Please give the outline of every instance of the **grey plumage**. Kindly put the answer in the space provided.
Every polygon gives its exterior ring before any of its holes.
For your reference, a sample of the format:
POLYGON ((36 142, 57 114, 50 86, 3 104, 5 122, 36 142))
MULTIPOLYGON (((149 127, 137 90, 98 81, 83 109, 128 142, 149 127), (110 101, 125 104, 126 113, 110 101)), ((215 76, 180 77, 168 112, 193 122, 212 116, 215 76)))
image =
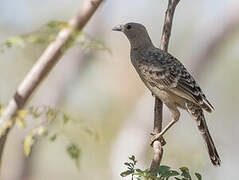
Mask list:
POLYGON ((131 49, 130 53, 131 61, 143 82, 154 95, 163 101, 164 104, 168 107, 172 114, 173 120, 162 132, 154 137, 154 140, 160 137, 179 119, 180 114, 178 107, 186 110, 194 117, 206 143, 211 160, 214 165, 220 165, 220 159, 212 139, 209 133, 204 116, 203 110, 210 112, 214 109, 206 97, 197 83, 187 70, 182 63, 170 54, 155 47, 152 42, 148 34, 146 29, 143 25, 136 23, 128 23, 124 25, 116 26, 113 30, 125 32, 124 33, 128 38, 131 45, 131 49))

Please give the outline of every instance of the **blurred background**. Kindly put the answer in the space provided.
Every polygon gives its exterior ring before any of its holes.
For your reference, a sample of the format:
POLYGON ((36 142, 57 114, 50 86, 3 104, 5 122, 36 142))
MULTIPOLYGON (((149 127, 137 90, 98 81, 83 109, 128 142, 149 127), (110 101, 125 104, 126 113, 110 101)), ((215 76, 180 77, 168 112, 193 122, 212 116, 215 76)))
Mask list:
MULTIPOLYGON (((133 21, 143 23, 147 28, 155 45, 159 47, 167 0, 123 0, 119 1, 107 0, 102 5, 87 25, 84 32, 101 41, 111 52, 92 49, 82 49, 78 45, 69 49, 30 100, 27 106, 50 106, 68 114, 76 120, 63 127, 62 133, 54 142, 50 142, 48 138, 40 138, 34 146, 30 157, 25 157, 23 153, 23 139, 27 131, 15 127, 10 135, 4 153, 2 179, 7 180, 45 180, 56 179, 60 180, 71 179, 97 180, 122 179, 119 174, 125 170, 124 163, 133 153, 138 161, 138 167, 145 169, 149 167, 152 155, 152 149, 149 144, 153 125, 153 115, 154 99, 151 94, 144 86, 130 63, 129 54, 129 43, 124 35, 111 30, 114 25, 133 21), (78 167, 66 152, 66 147, 68 143, 76 143, 80 150, 80 155, 78 167)), ((203 179, 237 179, 238 175, 239 147, 237 140, 239 136, 239 123, 238 119, 239 89, 238 79, 239 73, 239 2, 235 0, 220 0, 202 1, 181 0, 176 10, 169 47, 169 52, 179 59, 191 71, 210 101, 215 107, 215 111, 211 114, 205 113, 208 125, 222 160, 222 166, 217 168, 213 167, 208 156, 206 148, 194 121, 186 112, 182 112, 181 120, 165 135, 166 143, 162 164, 168 165, 176 169, 182 166, 189 167, 192 172, 196 171, 202 174, 203 179)), ((75 14, 82 4, 83 0, 21 0, 0 0, 0 42, 4 43, 8 38, 21 34, 26 34, 37 31, 45 24, 52 20, 67 21, 75 14)), ((14 47, 4 50, 0 55, 0 103, 5 105, 14 93, 17 87, 47 45, 29 44, 22 47, 14 47)), ((171 120, 168 111, 164 107, 164 125, 171 120)), ((53 130, 63 126, 56 120, 52 125, 53 130)), ((29 122, 27 129, 31 129, 35 123, 29 122)))

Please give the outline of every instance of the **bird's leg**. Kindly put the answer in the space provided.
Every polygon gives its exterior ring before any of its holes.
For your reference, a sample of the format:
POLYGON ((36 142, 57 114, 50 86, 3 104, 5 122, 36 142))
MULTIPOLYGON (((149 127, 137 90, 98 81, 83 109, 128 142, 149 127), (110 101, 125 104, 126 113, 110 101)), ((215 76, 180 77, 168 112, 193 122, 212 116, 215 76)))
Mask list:
POLYGON ((161 139, 162 137, 167 131, 168 130, 179 120, 180 114, 180 113, 177 108, 173 109, 170 109, 170 110, 172 114, 173 119, 160 133, 156 134, 154 134, 154 135, 151 139, 151 146, 154 142, 155 141, 161 139))

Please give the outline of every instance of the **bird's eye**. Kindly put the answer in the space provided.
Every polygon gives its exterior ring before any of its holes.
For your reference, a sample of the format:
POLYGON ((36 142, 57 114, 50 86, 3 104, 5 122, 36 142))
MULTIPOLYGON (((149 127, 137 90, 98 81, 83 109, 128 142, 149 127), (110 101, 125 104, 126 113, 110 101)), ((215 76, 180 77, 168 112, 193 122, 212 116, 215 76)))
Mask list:
POLYGON ((127 27, 126 27, 128 30, 131 29, 131 25, 127 25, 127 27))

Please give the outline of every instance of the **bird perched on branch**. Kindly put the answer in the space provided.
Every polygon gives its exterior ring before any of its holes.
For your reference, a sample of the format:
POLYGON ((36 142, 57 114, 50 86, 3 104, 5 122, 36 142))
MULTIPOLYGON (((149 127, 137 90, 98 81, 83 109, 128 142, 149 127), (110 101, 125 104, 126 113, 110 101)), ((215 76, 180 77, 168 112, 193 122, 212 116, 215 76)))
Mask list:
POLYGON ((215 146, 209 132, 204 115, 203 110, 210 112, 214 109, 206 97, 197 83, 187 70, 182 63, 170 54, 154 46, 148 34, 146 29, 143 25, 136 23, 127 23, 127 24, 114 27, 113 30, 123 32, 127 37, 130 43, 131 47, 130 53, 131 61, 143 82, 152 93, 152 94, 158 98, 167 106, 171 113, 173 120, 158 134, 154 135, 152 142, 161 138, 164 134, 173 124, 179 120, 180 114, 178 108, 186 110, 193 116, 202 135, 206 143, 211 161, 214 165, 220 165, 220 159, 215 146))

